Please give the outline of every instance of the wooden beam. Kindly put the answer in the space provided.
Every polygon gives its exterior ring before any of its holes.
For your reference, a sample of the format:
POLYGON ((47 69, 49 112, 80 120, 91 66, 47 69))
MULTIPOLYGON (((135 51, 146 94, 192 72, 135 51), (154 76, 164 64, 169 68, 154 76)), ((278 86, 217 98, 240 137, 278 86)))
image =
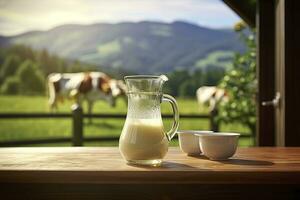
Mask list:
POLYGON ((256 22, 255 18, 256 12, 256 1, 242 0, 244 1, 238 0, 223 0, 224 3, 228 5, 231 9, 243 19, 249 26, 254 27, 256 26, 256 22))

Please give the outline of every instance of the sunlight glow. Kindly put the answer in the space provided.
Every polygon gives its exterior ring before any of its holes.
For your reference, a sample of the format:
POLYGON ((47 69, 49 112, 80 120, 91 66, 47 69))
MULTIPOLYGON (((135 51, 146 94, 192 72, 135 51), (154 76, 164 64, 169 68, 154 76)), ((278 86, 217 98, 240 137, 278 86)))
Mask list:
POLYGON ((12 35, 31 30, 46 30, 62 24, 87 24, 103 22, 111 23, 115 23, 123 21, 139 21, 146 20, 170 22, 177 20, 182 20, 210 27, 217 28, 231 27, 235 22, 239 20, 238 16, 220 0, 167 0, 163 1, 159 0, 74 0, 46 0, 42 1, 38 0, 0 0, 0 34, 7 35, 12 35))

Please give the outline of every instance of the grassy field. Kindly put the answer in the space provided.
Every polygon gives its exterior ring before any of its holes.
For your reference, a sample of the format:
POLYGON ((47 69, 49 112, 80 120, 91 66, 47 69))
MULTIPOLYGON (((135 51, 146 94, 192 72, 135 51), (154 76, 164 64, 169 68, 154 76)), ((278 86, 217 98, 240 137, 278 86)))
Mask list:
MULTIPOLYGON (((0 141, 44 138, 59 137, 71 137, 71 119, 0 119, 0 141)), ((33 112, 49 112, 47 104, 47 98, 39 96, 0 96, 0 113, 33 112)), ((125 119, 93 119, 93 123, 91 124, 86 121, 84 123, 84 136, 119 136, 121 132, 123 125, 125 119)), ((185 99, 177 99, 179 107, 180 114, 205 114, 208 112, 207 108, 200 108, 196 101, 197 100, 185 99)), ((114 108, 109 107, 107 103, 100 101, 95 104, 94 113, 126 113, 126 103, 121 99, 117 101, 117 106, 114 108)), ((183 130, 186 129, 209 130, 209 119, 181 119, 179 129, 183 130)), ((250 131, 239 124, 221 124, 221 131, 232 131, 246 133, 250 131)), ((119 142, 86 142, 85 146, 117 146, 119 142)), ((65 101, 64 104, 59 105, 59 112, 70 112, 71 101, 65 101)), ((239 141, 239 146, 249 146, 253 145, 253 139, 246 139, 244 138, 239 141)), ((162 103, 162 113, 171 113, 171 107, 166 103, 162 103)), ((37 145, 40 146, 70 146, 70 143, 62 143, 58 144, 37 145)), ((169 128, 171 124, 172 120, 164 120, 165 129, 169 128)), ((175 145, 179 143, 175 140, 170 144, 175 145)), ((83 105, 84 110, 86 110, 86 105, 83 105)))

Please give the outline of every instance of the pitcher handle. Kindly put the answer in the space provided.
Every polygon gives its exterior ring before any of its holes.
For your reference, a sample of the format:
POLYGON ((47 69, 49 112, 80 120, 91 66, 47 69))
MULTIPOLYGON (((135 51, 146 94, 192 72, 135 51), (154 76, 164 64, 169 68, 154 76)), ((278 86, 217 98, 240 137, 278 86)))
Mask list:
POLYGON ((166 134, 167 137, 169 141, 174 137, 178 128, 179 124, 179 113, 177 104, 175 98, 174 98, 171 96, 167 94, 163 94, 162 101, 166 101, 170 103, 172 107, 173 113, 173 121, 174 119, 172 126, 172 127, 166 134))

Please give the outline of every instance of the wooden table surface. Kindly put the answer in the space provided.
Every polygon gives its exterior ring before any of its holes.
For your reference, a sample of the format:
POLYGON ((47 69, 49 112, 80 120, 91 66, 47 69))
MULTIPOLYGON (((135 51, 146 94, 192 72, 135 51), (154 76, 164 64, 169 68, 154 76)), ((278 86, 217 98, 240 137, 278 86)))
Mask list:
POLYGON ((151 167, 131 166, 126 164, 116 147, 110 147, 106 148, 98 147, 37 147, 33 148, 0 148, 0 183, 86 183, 90 184, 94 183, 103 184, 149 184, 174 184, 178 183, 185 184, 256 184, 300 184, 300 148, 275 148, 265 147, 239 148, 235 156, 227 161, 211 161, 203 156, 190 157, 185 155, 177 148, 170 148, 168 153, 161 167, 151 167))

